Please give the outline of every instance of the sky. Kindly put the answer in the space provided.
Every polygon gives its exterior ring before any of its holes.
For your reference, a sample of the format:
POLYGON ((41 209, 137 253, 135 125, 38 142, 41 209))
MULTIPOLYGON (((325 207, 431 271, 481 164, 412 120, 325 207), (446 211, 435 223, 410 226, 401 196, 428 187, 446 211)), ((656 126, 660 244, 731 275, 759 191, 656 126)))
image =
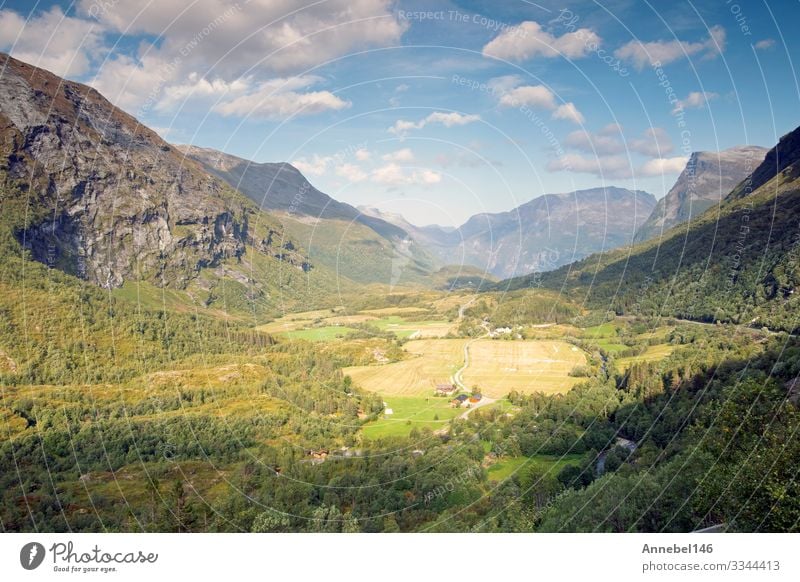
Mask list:
POLYGON ((741 144, 773 146, 781 136, 800 125, 800 90, 794 62, 800 53, 800 40, 793 29, 800 20, 800 3, 793 1, 698 0, 693 2, 641 0, 580 1, 412 0, 199 0, 34 2, 29 0, 0 3, 0 50, 70 79, 92 85, 114 103, 160 133, 167 141, 213 148, 257 162, 289 161, 299 168, 314 186, 343 202, 401 213, 414 224, 459 225, 475 213, 506 211, 543 194, 612 185, 648 191, 660 198, 670 189, 692 151, 717 151, 741 144))

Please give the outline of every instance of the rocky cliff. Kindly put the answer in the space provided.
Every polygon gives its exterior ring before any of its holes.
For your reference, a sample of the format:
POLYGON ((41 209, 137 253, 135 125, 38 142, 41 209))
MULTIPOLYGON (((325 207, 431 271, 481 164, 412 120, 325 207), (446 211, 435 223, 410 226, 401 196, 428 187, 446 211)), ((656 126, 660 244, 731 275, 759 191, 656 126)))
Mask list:
POLYGON ((309 268, 302 255, 286 245, 277 225, 262 214, 258 218, 260 236, 255 236, 251 225, 258 210, 249 200, 184 156, 141 123, 115 107, 91 87, 59 78, 49 72, 0 54, 0 167, 28 207, 26 223, 16 226, 16 238, 33 253, 34 258, 105 287, 119 287, 126 279, 145 279, 161 286, 183 287, 203 269, 217 267, 223 260, 241 258, 249 243, 253 249, 301 269, 309 268))

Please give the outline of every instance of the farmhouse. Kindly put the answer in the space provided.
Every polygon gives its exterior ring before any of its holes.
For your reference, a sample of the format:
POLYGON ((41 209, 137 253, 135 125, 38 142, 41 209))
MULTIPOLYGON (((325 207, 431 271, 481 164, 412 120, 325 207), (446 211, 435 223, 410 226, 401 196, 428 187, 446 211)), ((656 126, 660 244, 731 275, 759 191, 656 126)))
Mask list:
POLYGON ((476 403, 480 402, 482 398, 482 394, 472 394, 474 395, 470 396, 469 401, 471 403, 476 403))
POLYGON ((453 394, 456 390, 456 388, 453 384, 445 383, 436 384, 435 393, 438 396, 445 396, 453 394))
POLYGON ((452 400, 451 403, 454 406, 461 406, 468 398, 468 396, 464 394, 461 394, 452 400))

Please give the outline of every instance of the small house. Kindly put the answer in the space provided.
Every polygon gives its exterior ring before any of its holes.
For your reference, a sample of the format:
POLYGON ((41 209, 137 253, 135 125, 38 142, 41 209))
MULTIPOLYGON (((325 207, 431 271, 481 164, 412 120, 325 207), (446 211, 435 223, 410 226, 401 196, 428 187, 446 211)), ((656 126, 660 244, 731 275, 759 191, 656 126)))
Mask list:
POLYGON ((452 384, 446 383, 441 383, 436 385, 435 390, 435 394, 438 396, 447 396, 452 394, 456 391, 456 387, 452 384))
POLYGON ((469 402, 472 403, 476 403, 480 402, 482 398, 482 394, 473 394, 473 395, 469 397, 469 402))
POLYGON ((451 402, 452 405, 458 407, 456 406, 461 406, 468 398, 468 396, 464 394, 461 394, 454 398, 451 402))

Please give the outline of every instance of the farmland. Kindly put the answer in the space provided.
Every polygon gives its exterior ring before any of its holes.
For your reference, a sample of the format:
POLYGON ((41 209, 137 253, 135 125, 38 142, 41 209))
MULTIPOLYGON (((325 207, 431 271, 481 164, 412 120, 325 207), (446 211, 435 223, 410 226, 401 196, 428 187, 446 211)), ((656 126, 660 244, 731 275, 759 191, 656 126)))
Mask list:
MULTIPOLYGON (((566 391, 581 379, 568 376, 571 369, 586 362, 584 353, 568 343, 559 341, 498 341, 485 339, 471 342, 469 346, 469 364, 463 373, 463 381, 470 389, 474 386, 487 396, 500 399, 511 391, 557 393, 566 391)), ((429 395, 438 383, 450 382, 451 375, 463 365, 463 353, 467 340, 459 339, 411 341, 404 348, 415 357, 386 365, 349 367, 343 370, 358 386, 383 395, 429 395)))
POLYGON ((501 341, 481 340, 470 345, 470 362, 463 374, 463 382, 470 387, 477 386, 484 395, 495 398, 503 397, 512 390, 525 393, 542 392, 550 394, 565 392, 582 379, 568 376, 573 367, 586 363, 585 354, 575 346, 562 341, 501 341))
POLYGON ((414 356, 406 360, 389 364, 343 368, 343 373, 350 376, 354 383, 367 390, 387 396, 413 396, 430 395, 437 383, 449 382, 452 375, 463 363, 463 347, 467 340, 461 339, 450 339, 434 340, 412 340, 405 345, 405 350, 414 356))

